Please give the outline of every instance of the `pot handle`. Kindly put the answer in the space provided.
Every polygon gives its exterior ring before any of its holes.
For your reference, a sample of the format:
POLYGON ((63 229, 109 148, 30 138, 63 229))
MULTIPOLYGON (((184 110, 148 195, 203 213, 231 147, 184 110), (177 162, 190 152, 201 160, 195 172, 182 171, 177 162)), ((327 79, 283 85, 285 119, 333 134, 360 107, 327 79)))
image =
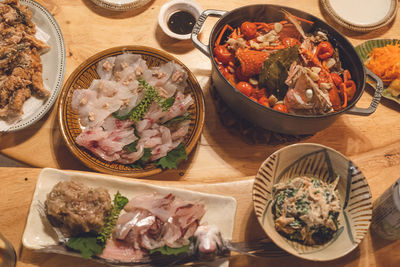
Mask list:
POLYGON ((220 17, 228 13, 228 11, 216 10, 209 9, 202 12, 202 13, 197 20, 195 26, 194 26, 191 34, 191 38, 194 45, 199 50, 208 57, 210 57, 210 52, 207 46, 201 42, 198 38, 198 34, 199 34, 203 26, 203 25, 206 20, 208 16, 216 17, 220 17))
POLYGON ((376 109, 381 99, 381 94, 383 90, 383 83, 381 79, 371 71, 368 68, 364 67, 367 75, 371 78, 376 82, 376 86, 374 95, 371 103, 369 107, 367 108, 362 108, 354 107, 350 109, 346 112, 348 114, 364 116, 367 116, 373 113, 376 109))

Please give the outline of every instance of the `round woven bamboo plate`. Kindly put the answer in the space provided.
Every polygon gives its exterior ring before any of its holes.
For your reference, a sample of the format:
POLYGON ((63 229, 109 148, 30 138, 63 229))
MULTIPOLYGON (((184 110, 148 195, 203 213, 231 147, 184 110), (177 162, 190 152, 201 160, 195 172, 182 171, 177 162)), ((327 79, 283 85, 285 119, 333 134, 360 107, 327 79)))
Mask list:
POLYGON ((81 127, 77 112, 72 109, 71 104, 73 92, 77 89, 88 88, 92 81, 99 78, 96 68, 99 61, 108 57, 116 56, 125 53, 140 54, 150 67, 158 66, 169 61, 173 61, 182 66, 188 74, 188 85, 183 94, 192 96, 194 103, 189 109, 191 120, 189 130, 184 139, 187 155, 193 150, 201 134, 204 123, 205 113, 204 95, 193 73, 177 59, 165 52, 152 48, 141 46, 121 46, 108 49, 98 53, 87 59, 79 66, 75 69, 66 82, 62 90, 58 110, 58 120, 60 127, 61 133, 68 147, 75 156, 91 169, 108 174, 133 177, 141 177, 153 175, 162 171, 162 169, 157 167, 152 163, 147 163, 143 169, 138 169, 119 163, 105 161, 84 148, 79 146, 76 142, 76 138, 81 132, 81 127))
POLYGON ((340 0, 320 0, 320 6, 322 10, 326 12, 328 16, 341 26, 352 31, 363 32, 372 31, 383 27, 389 24, 396 16, 398 0, 371 0, 367 1, 363 0, 354 1, 340 0))

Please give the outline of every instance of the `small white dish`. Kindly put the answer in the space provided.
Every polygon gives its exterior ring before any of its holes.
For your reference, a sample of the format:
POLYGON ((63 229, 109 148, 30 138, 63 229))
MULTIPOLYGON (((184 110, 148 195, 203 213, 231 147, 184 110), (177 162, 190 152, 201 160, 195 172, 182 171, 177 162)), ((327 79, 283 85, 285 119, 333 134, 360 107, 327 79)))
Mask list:
POLYGON ((169 28, 167 24, 169 19, 172 14, 178 11, 185 11, 191 13, 194 17, 196 21, 199 17, 203 11, 202 7, 199 4, 192 0, 173 0, 166 3, 161 7, 158 18, 158 23, 161 28, 165 34, 173 38, 181 40, 185 40, 190 39, 191 34, 179 34, 172 32, 169 28))
POLYGON ((152 0, 93 0, 91 1, 103 8, 115 11, 125 11, 137 8, 139 8, 149 3, 152 0))
POLYGON ((375 30, 385 26, 391 22, 395 18, 398 7, 398 0, 371 0, 367 1, 363 0, 354 0, 350 1, 346 0, 320 0, 322 9, 337 23, 342 26, 353 31, 365 32, 375 30))

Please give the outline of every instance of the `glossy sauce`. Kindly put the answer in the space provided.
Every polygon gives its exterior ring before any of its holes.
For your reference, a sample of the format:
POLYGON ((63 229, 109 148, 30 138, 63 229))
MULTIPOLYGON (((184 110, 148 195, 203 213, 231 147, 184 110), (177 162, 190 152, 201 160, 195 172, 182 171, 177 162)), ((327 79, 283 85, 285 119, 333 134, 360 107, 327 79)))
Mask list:
POLYGON ((195 17, 190 13, 186 11, 178 11, 176 12, 175 12, 169 17, 167 25, 171 31, 177 34, 182 34, 182 35, 191 33, 195 23, 195 17))

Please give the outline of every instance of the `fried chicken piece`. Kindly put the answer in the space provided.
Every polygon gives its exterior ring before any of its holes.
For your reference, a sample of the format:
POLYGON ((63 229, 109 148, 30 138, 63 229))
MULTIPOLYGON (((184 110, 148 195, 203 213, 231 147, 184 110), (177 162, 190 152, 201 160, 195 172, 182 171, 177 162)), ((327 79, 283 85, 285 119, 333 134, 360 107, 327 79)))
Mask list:
POLYGON ((22 108, 25 101, 30 97, 31 97, 31 92, 29 88, 26 87, 19 90, 14 91, 14 92, 9 104, 9 109, 13 110, 11 111, 17 114, 22 114, 22 108))
POLYGON ((36 49, 32 49, 31 54, 32 54, 31 59, 32 59, 31 63, 32 81, 32 87, 33 91, 39 95, 41 97, 48 97, 50 94, 50 92, 44 88, 42 76, 42 65, 40 61, 40 57, 39 54, 36 49))
POLYGON ((32 21, 32 14, 28 7, 20 4, 19 0, 6 0, 0 3, 0 117, 17 116, 23 113, 22 108, 25 101, 33 94, 39 97, 45 98, 49 96, 50 92, 44 88, 42 73, 43 68, 40 58, 40 54, 48 51, 51 48, 45 43, 35 37, 36 29, 35 25, 32 21))
POLYGON ((29 44, 30 44, 30 46, 36 49, 41 54, 46 52, 51 48, 47 44, 40 40, 35 37, 36 36, 30 35, 25 35, 22 40, 23 41, 29 44))

